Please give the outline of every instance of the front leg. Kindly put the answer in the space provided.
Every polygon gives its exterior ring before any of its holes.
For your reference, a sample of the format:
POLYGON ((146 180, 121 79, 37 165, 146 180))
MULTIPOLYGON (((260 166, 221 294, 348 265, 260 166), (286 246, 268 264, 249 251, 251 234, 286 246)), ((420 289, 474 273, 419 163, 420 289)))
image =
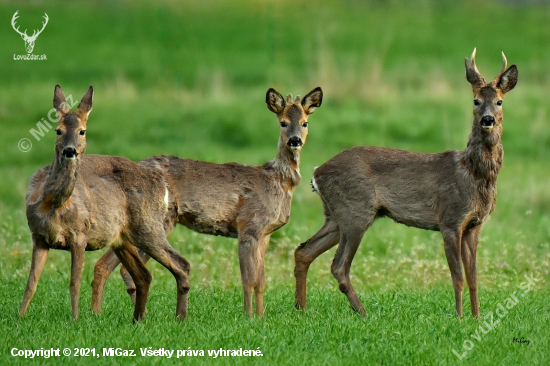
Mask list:
POLYGON ((461 242, 462 238, 460 232, 455 230, 442 230, 445 252, 449 266, 455 294, 455 304, 457 317, 463 318, 462 303, 462 294, 464 282, 463 277, 461 261, 461 242))
POLYGON ((75 320, 78 319, 79 311, 78 307, 79 303, 79 298, 81 282, 81 276, 83 267, 85 251, 86 247, 86 237, 81 233, 71 246, 71 268, 70 291, 71 299, 72 315, 75 320))
POLYGON ((265 279, 265 255, 268 244, 270 239, 270 235, 262 237, 259 241, 259 251, 260 259, 257 263, 257 280, 254 288, 255 292, 255 298, 256 312, 258 316, 263 317, 264 315, 264 301, 265 279))
POLYGON ((476 256, 477 248, 481 226, 478 226, 465 232, 462 237, 462 244, 461 251, 463 263, 469 290, 472 314, 474 318, 480 318, 480 313, 478 295, 476 260, 476 256))
POLYGON ((25 316, 26 312, 36 290, 38 282, 45 264, 49 251, 49 249, 46 243, 42 237, 33 233, 32 235, 33 245, 33 249, 31 265, 29 276, 23 298, 20 308, 19 313, 21 317, 25 316))
POLYGON ((244 295, 244 313, 251 318, 253 314, 252 297, 253 290, 257 287, 259 277, 259 264, 261 260, 260 245, 258 238, 260 233, 255 233, 254 230, 244 228, 239 234, 239 240, 238 249, 241 277, 244 295))

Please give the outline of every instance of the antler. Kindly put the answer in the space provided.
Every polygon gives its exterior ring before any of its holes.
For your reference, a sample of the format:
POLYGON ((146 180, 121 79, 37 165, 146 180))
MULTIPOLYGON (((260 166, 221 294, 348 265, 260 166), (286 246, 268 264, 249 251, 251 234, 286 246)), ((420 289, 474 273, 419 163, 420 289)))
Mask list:
POLYGON ((503 66, 500 72, 500 74, 502 74, 506 71, 507 65, 507 59, 504 53, 505 52, 502 52, 503 66))
POLYGON ((478 70, 475 61, 476 52, 476 48, 474 48, 473 52, 470 59, 466 58, 465 60, 466 68, 466 77, 467 79, 473 87, 481 87, 485 84, 485 80, 478 70))
POLYGON ((29 38, 34 38, 35 40, 42 31, 43 31, 47 24, 49 19, 46 13, 45 14, 44 19, 45 17, 45 24, 43 21, 43 26, 41 30, 37 32, 36 30, 34 31, 32 36, 29 38))
POLYGON ((479 70, 478 70, 475 62, 475 58, 477 50, 475 47, 470 58, 470 64, 474 71, 475 70, 479 75, 479 70))
POLYGON ((16 28, 16 20, 19 16, 18 15, 18 11, 16 11, 12 18, 12 19, 11 23, 14 30, 22 36, 28 37, 25 29, 25 32, 23 33, 19 31, 19 27, 16 28))

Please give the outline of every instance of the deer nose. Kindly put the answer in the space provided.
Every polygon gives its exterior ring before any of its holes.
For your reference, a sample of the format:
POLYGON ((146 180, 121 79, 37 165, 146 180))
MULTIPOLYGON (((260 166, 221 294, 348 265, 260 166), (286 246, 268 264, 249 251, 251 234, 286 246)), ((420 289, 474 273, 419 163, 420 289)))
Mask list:
POLYGON ((288 140, 287 145, 292 149, 296 149, 302 146, 303 144, 302 139, 296 136, 293 136, 288 140))
POLYGON ((496 124, 495 119, 493 116, 489 115, 485 116, 483 116, 481 122, 482 127, 487 128, 491 128, 496 124))
POLYGON ((63 156, 68 159, 73 159, 78 155, 75 149, 71 147, 70 147, 63 149, 63 156))

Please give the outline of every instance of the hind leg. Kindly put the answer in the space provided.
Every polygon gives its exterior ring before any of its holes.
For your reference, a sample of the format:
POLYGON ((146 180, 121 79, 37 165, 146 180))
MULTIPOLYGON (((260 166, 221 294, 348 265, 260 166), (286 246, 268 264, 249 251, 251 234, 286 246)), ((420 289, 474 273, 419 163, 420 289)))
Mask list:
POLYGON ((365 317, 366 313, 364 307, 356 294, 349 277, 351 264, 358 247, 360 245, 365 229, 354 227, 341 227, 340 243, 331 267, 331 272, 338 282, 340 291, 346 295, 352 308, 363 316, 365 317))
MULTIPOLYGON (((91 308, 94 313, 99 314, 101 311, 104 289, 107 279, 114 270, 120 263, 120 260, 111 248, 96 262, 94 269, 94 278, 92 282, 92 303, 91 308)), ((120 273, 125 285, 127 291, 134 305, 136 302, 136 286, 131 276, 123 265, 121 266, 120 273)), ((150 258, 148 255, 141 251, 139 251, 140 256, 145 264, 150 258)))
MULTIPOLYGON (((120 274, 122 278, 126 288, 126 290, 134 304, 136 303, 136 286, 131 276, 125 266, 121 266, 120 270, 120 274)), ((145 265, 150 258, 150 256, 140 250, 138 250, 140 256, 145 265)))
POLYGON ((109 249, 96 263, 94 267, 94 278, 92 282, 92 301, 91 308, 94 313, 99 314, 101 311, 103 297, 105 284, 112 271, 120 264, 120 261, 112 249, 109 249))
POLYGON ((176 279, 177 289, 177 294, 176 317, 183 320, 187 315, 188 309, 188 294, 190 287, 189 277, 190 267, 190 263, 173 248, 166 239, 164 230, 158 230, 158 232, 143 232, 143 228, 151 226, 145 225, 141 225, 141 233, 138 229, 134 232, 139 232, 139 235, 134 235, 129 239, 134 245, 161 264, 171 272, 176 279))
POLYGON ((152 279, 151 273, 147 269, 135 247, 131 245, 128 241, 125 241, 121 247, 112 247, 113 251, 119 259, 123 265, 127 268, 128 272, 132 278, 136 289, 135 295, 134 322, 137 321, 142 320, 144 317, 149 290, 152 279))
POLYGON ((298 309, 304 309, 306 306, 306 297, 307 275, 310 265, 317 257, 331 248, 339 242, 340 232, 337 224, 328 215, 323 226, 315 235, 304 243, 300 244, 294 253, 295 259, 295 264, 294 275, 296 279, 295 306, 298 309))
POLYGON ((36 290, 38 282, 45 264, 49 251, 49 249, 42 237, 33 233, 32 235, 33 245, 33 249, 31 265, 29 276, 23 298, 20 308, 19 313, 21 317, 25 316, 26 312, 36 290))

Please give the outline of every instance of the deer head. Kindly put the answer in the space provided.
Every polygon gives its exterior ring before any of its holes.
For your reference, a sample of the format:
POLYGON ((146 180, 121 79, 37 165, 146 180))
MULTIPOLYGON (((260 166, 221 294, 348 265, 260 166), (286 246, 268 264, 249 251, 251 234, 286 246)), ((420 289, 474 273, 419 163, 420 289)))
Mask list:
POLYGON ((269 89, 266 94, 266 102, 269 110, 277 115, 280 125, 281 141, 285 143, 288 148, 293 151, 299 151, 305 142, 308 131, 308 117, 316 108, 321 106, 323 93, 319 86, 310 92, 301 100, 299 95, 292 101, 292 95, 288 94, 286 102, 281 94, 272 88, 269 89))
POLYGON ((55 145, 56 155, 69 160, 75 160, 81 154, 85 152, 86 146, 86 126, 89 113, 92 109, 93 89, 91 85, 74 112, 69 111, 64 94, 60 86, 56 85, 54 92, 54 97, 53 104, 57 112, 58 120, 58 125, 56 129, 57 136, 55 145))
POLYGON ((472 86, 474 97, 474 125, 480 127, 482 131, 489 134, 493 133, 497 134, 500 129, 503 117, 502 107, 503 99, 506 93, 514 88, 517 82, 518 72, 516 65, 512 65, 507 70, 507 59, 502 52, 503 65, 500 72, 493 81, 487 83, 476 67, 475 61, 476 49, 474 49, 470 59, 465 58, 466 72, 466 78, 472 86), (493 131, 496 126, 497 128, 493 131))
POLYGON ((45 21, 41 30, 34 30, 32 36, 28 36, 26 33, 27 29, 23 32, 19 31, 19 27, 16 28, 16 20, 18 17, 18 11, 16 11, 12 18, 11 24, 13 28, 16 32, 20 34, 25 43, 25 47, 27 51, 27 53, 31 53, 33 50, 35 42, 38 36, 44 29, 47 24, 49 19, 46 13, 44 17, 45 21))

